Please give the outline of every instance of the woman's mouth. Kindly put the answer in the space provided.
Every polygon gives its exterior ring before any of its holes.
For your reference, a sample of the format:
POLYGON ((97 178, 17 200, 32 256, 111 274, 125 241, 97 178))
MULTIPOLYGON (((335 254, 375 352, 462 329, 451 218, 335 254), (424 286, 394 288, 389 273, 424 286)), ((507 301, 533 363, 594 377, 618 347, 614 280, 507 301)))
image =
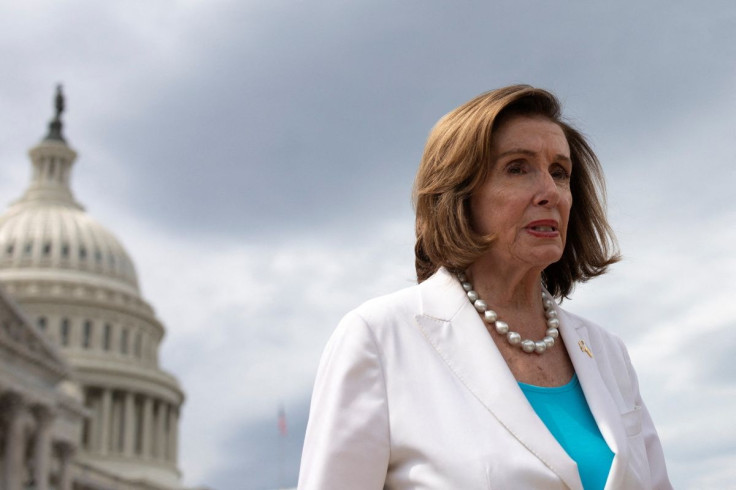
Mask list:
POLYGON ((528 224, 526 228, 528 232, 535 236, 548 238, 549 237, 556 237, 559 235, 558 230, 558 223, 554 220, 540 220, 528 224))

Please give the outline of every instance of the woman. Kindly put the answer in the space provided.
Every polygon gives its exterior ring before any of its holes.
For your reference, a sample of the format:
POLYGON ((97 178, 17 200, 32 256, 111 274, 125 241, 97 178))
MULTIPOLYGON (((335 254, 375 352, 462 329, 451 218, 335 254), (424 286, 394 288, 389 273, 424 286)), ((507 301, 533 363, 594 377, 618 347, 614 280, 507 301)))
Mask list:
POLYGON ((659 440, 639 393, 637 380, 626 350, 618 338, 585 320, 562 310, 554 300, 568 296, 576 283, 603 274, 618 258, 603 206, 604 187, 599 162, 581 134, 561 120, 559 103, 551 93, 527 86, 512 86, 480 95, 442 118, 430 134, 415 183, 417 286, 369 301, 344 317, 327 345, 316 380, 302 459, 299 489, 351 489, 671 489, 659 440))

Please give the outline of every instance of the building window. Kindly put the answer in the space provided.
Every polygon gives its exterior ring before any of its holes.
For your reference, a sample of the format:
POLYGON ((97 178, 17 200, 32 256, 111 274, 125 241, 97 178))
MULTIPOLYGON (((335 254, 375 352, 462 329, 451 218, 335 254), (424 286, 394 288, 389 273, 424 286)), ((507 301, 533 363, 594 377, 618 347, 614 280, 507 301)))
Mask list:
POLYGON ((91 447, 90 424, 90 420, 86 416, 83 422, 82 441, 82 445, 85 449, 89 450, 91 447))
POLYGON ((121 353, 123 354, 127 354, 128 352, 128 328, 123 328, 121 334, 121 353))
POLYGON ((14 245, 15 244, 11 243, 7 245, 6 250, 6 254, 11 257, 14 251, 14 245))
POLYGON ((37 326, 39 330, 44 331, 46 330, 47 322, 47 318, 42 316, 37 319, 37 326))
POLYGON ((69 346, 70 327, 69 320, 65 318, 61 320, 60 335, 60 342, 62 346, 69 346))
POLYGON ((107 351, 108 350, 110 350, 111 334, 111 330, 112 328, 110 324, 105 324, 104 328, 103 339, 103 349, 107 351))
POLYGON ((27 256, 31 255, 32 249, 32 242, 28 242, 25 244, 24 253, 27 256))
POLYGON ((63 243, 62 246, 61 250, 61 254, 63 258, 68 258, 69 256, 69 246, 67 243, 63 243))
POLYGON ((81 247, 79 250, 79 256, 80 260, 86 260, 87 254, 86 248, 85 247, 81 247))
POLYGON ((43 255, 45 256, 49 256, 51 253, 51 244, 50 242, 46 242, 43 247, 43 255))
POLYGON ((139 330, 136 334, 135 338, 134 349, 134 353, 135 357, 140 359, 141 358, 142 348, 142 335, 140 331, 139 330))
POLYGON ((86 350, 90 347, 91 343, 92 329, 92 325, 91 321, 87 320, 83 326, 83 346, 86 350))

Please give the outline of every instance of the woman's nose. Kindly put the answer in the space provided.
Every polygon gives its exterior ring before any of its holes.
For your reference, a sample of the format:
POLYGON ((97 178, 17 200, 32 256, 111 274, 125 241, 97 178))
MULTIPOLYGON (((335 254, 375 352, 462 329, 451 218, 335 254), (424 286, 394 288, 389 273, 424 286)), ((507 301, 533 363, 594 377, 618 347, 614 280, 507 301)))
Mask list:
POLYGON ((547 173, 541 175, 538 184, 538 189, 534 201, 536 205, 543 206, 552 207, 556 206, 559 200, 559 189, 553 177, 547 173))

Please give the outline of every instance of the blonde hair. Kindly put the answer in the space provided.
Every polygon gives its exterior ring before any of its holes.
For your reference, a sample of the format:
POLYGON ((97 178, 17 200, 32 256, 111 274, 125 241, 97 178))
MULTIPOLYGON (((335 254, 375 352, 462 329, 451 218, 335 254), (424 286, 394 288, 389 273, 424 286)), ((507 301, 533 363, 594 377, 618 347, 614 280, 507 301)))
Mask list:
POLYGON ((430 132, 414 184, 413 197, 416 213, 415 266, 419 283, 428 278, 442 266, 454 271, 463 271, 488 249, 494 237, 480 234, 473 229, 469 205, 471 195, 485 180, 490 169, 493 130, 509 118, 518 115, 545 118, 559 125, 567 138, 574 168, 570 183, 573 200, 568 227, 566 245, 561 259, 547 267, 542 275, 545 286, 556 297, 568 297, 576 282, 583 282, 606 272, 607 267, 620 259, 614 234, 607 221, 605 211, 605 184, 600 163, 582 134, 563 121, 559 102, 551 92, 525 85, 515 85, 484 93, 457 108, 440 119, 430 132))

